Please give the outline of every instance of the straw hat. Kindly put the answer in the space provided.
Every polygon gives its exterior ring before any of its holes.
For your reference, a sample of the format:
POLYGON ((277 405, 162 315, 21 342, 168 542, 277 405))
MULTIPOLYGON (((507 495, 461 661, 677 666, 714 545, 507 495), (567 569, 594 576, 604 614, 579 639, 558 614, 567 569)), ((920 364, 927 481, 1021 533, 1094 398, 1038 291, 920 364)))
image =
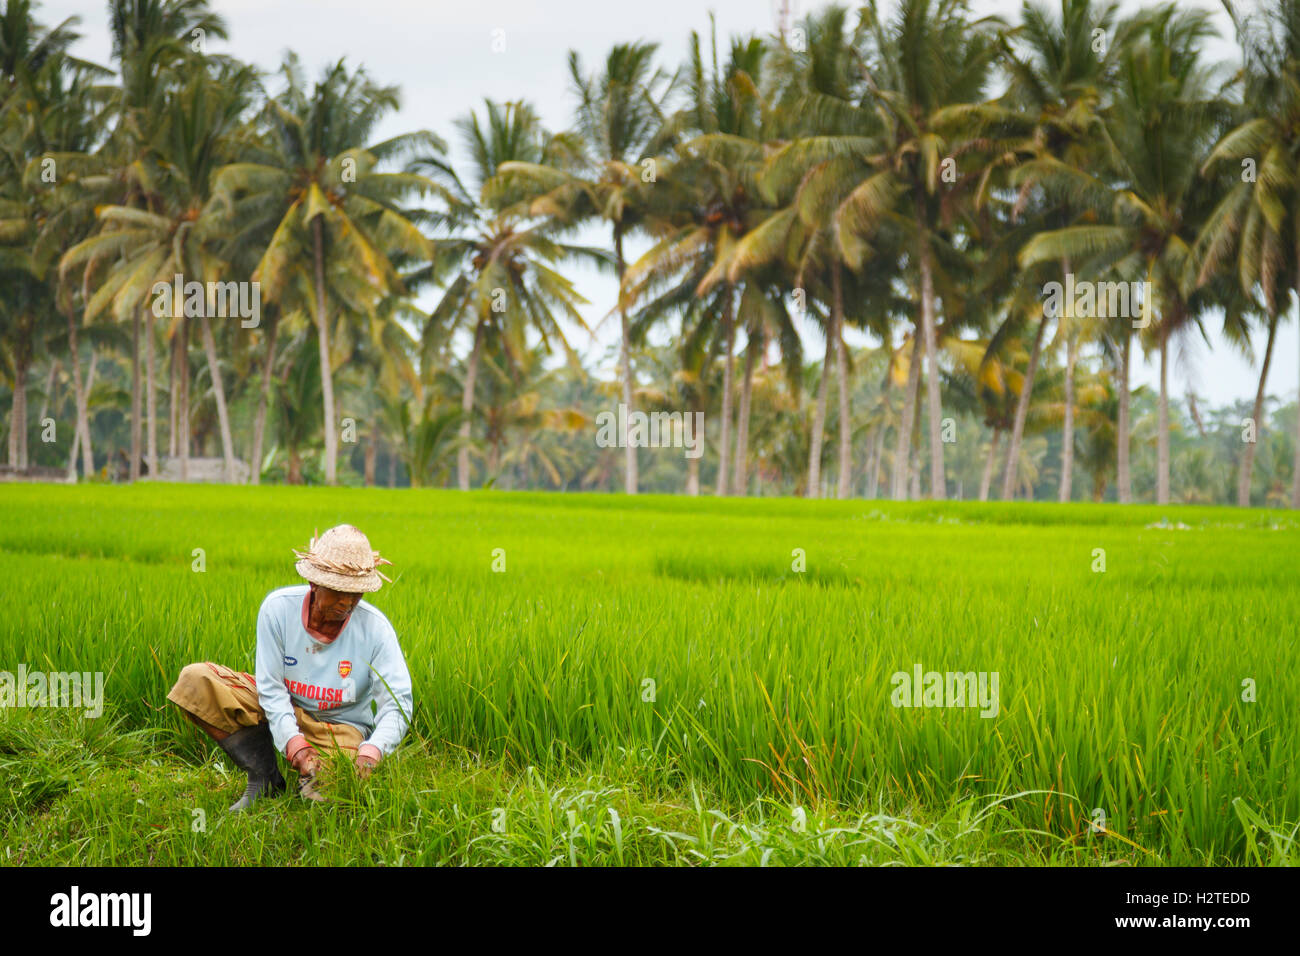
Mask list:
POLYGON ((382 579, 391 583, 391 579, 376 570, 377 566, 392 563, 372 550, 367 537, 354 526, 344 524, 329 529, 322 535, 313 537, 306 552, 292 549, 298 560, 295 566, 298 574, 308 581, 334 590, 352 593, 374 592, 380 589, 382 579))

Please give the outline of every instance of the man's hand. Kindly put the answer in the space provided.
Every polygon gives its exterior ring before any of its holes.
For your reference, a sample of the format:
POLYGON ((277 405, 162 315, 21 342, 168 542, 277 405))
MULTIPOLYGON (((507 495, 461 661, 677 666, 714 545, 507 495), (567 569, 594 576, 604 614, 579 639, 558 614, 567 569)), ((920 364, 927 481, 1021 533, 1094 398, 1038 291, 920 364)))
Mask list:
POLYGON ((358 753, 355 759, 355 765, 359 775, 363 779, 367 778, 377 764, 377 760, 373 756, 363 753, 358 753))
POLYGON ((306 746, 297 751, 290 762, 292 767, 301 774, 305 776, 313 776, 319 768, 319 757, 317 751, 310 746, 306 746))

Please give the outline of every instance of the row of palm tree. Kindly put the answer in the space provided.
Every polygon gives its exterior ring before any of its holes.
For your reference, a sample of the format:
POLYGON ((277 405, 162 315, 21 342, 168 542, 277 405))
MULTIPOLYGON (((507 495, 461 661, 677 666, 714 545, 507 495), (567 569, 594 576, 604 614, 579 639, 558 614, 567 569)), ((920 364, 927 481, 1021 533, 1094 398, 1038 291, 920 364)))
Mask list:
MULTIPOLYGON (((560 481, 582 459, 570 441, 590 429, 591 410, 564 393, 583 362, 567 336, 591 329, 567 265, 585 261, 618 279, 616 379, 607 400, 709 414, 716 494, 753 494, 802 456, 802 494, 917 496, 951 494, 951 426, 970 416, 990 431, 978 494, 1011 499, 1036 483, 1026 438, 1059 427, 1058 498, 1071 500, 1077 452, 1094 478, 1113 462, 1117 500, 1133 501, 1133 344, 1159 358, 1154 500, 1170 502, 1176 411, 1169 387, 1170 349, 1219 320, 1224 339, 1248 352, 1254 328, 1266 331, 1251 429, 1264 432, 1276 333, 1300 278, 1296 132, 1300 127, 1300 0, 1274 0, 1246 15, 1229 6, 1243 58, 1235 73, 1214 68, 1201 51, 1214 30, 1206 13, 1162 4, 1123 18, 1109 0, 1026 2, 1017 23, 973 15, 964 0, 870 0, 855 11, 829 5, 776 36, 732 38, 725 52, 693 33, 686 64, 667 70, 654 43, 618 44, 593 73, 572 53, 567 66, 576 105, 572 128, 552 132, 526 102, 488 103, 455 123, 468 163, 457 170, 444 140, 426 130, 375 141, 379 122, 400 109, 400 92, 339 61, 310 83, 291 53, 270 86, 252 67, 205 49, 228 29, 206 0, 115 0, 109 5, 115 72, 73 57, 78 20, 43 28, 29 0, 7 0, 0 21, 0 282, 0 343, 11 388, 9 464, 27 467, 31 370, 70 374, 75 423, 69 473, 93 474, 91 378, 100 355, 129 353, 129 478, 160 474, 158 351, 167 352, 167 456, 185 479, 192 450, 218 438, 227 481, 235 480, 245 424, 251 482, 266 471, 268 437, 301 481, 304 454, 323 443, 320 480, 337 483, 340 436, 361 422, 367 482, 381 454, 415 483, 450 480, 468 490, 478 456, 484 480, 560 481), (263 321, 251 331, 175 300, 159 315, 155 287, 174 278, 259 284, 263 321), (1094 315, 1070 302, 1056 315, 1043 306, 1048 282, 1142 283, 1141 315, 1094 315), (823 337, 821 362, 806 363, 802 333, 811 324, 823 337), (850 349, 847 328, 880 346, 850 349), (190 361, 194 318, 203 362, 190 361)), ((599 487, 620 471, 626 493, 642 488, 636 447, 587 466, 599 487)), ((1257 439, 1237 454, 1237 503, 1251 503, 1257 439)), ((687 460, 686 492, 701 492, 700 459, 687 460)), ((1300 506, 1300 436, 1290 502, 1300 506)))

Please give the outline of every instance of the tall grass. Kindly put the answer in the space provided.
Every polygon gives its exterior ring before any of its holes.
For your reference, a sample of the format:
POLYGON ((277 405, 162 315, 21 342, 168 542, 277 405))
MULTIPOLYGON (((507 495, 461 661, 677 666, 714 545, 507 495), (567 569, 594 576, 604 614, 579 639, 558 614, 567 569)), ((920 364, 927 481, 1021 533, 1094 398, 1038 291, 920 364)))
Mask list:
MULTIPOLYGON (((252 671, 256 610, 266 591, 297 580, 289 549, 337 522, 353 522, 395 566, 374 600, 396 627, 414 679, 416 710, 410 749, 495 761, 507 774, 567 775, 582 767, 656 783, 679 796, 706 785, 729 826, 775 832, 751 808, 767 806, 788 834, 792 807, 824 820, 910 819, 913 812, 1046 848, 1104 844, 1135 862, 1267 862, 1291 858, 1300 805, 1296 781, 1300 535, 1286 514, 1207 508, 711 500, 523 494, 142 485, 128 488, 8 486, 0 494, 0 572, 7 599, 0 620, 0 667, 107 672, 105 720, 158 731, 164 748, 192 762, 212 755, 164 698, 182 665, 207 658, 252 671), (926 671, 998 671, 1000 712, 892 707, 890 675, 920 663, 926 671), (493 573, 494 548, 505 551, 505 572, 493 573), (194 549, 203 549, 206 571, 193 571, 194 549), (1243 700, 1243 681, 1254 682, 1254 701, 1243 700), (799 548, 807 570, 792 569, 799 548)), ((694 830, 639 823, 635 812, 621 830, 634 843, 654 828, 653 846, 717 863, 694 830)), ((510 841, 486 835, 475 844, 485 862, 510 841)), ((614 839, 606 804, 600 839, 614 839)))

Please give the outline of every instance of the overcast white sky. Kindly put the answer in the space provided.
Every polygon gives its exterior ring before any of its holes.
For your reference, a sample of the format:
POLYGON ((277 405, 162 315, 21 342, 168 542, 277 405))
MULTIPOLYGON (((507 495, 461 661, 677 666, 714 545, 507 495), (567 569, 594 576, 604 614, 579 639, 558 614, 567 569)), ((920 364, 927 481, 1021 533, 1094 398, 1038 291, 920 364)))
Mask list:
MULTIPOLYGON (((382 127, 380 135, 427 128, 453 143, 453 159, 461 153, 451 127, 452 118, 482 107, 483 100, 529 99, 552 129, 570 124, 573 104, 568 85, 567 52, 574 48, 592 70, 612 45, 637 39, 659 42, 665 66, 671 70, 684 59, 691 29, 699 31, 707 44, 710 8, 716 13, 721 48, 731 33, 771 32, 779 0, 655 0, 646 3, 611 0, 479 0, 454 3, 438 0, 214 0, 214 7, 228 20, 231 42, 211 45, 213 52, 229 52, 269 72, 276 69, 286 48, 298 52, 310 74, 341 57, 365 66, 378 82, 401 85, 402 110, 382 127), (493 52, 494 31, 500 30, 505 49, 493 52)), ((1189 387, 1215 405, 1254 396, 1258 372, 1211 329, 1213 350, 1198 337, 1186 339, 1177 352, 1171 390, 1181 396, 1189 387)), ((102 0, 44 0, 36 15, 48 25, 73 15, 81 17, 79 55, 109 66, 110 46, 102 0)), ((1284 399, 1294 395, 1300 375, 1300 340, 1293 306, 1278 336, 1268 392, 1284 399)), ((591 303, 584 312, 590 325, 609 312, 615 301, 616 282, 575 265, 571 270, 580 291, 591 303)), ((617 337, 617 322, 608 321, 593 340, 577 330, 571 339, 578 351, 601 357, 617 337)), ((975 0, 976 10, 1015 19, 1020 3, 975 0)), ((1135 384, 1158 385, 1158 364, 1150 362, 1134 371, 1135 384)), ((1218 60, 1233 55, 1233 44, 1218 41, 1205 52, 1218 60)), ((805 330, 808 355, 821 355, 818 332, 811 326, 805 330)), ((1231 27, 1219 4, 1200 4, 1213 12, 1226 38, 1231 27)), ((808 0, 788 0, 796 16, 822 5, 808 0)), ((1265 348, 1262 334, 1256 342, 1257 363, 1265 348)), ((628 252, 634 257, 645 245, 635 245, 628 252)))

